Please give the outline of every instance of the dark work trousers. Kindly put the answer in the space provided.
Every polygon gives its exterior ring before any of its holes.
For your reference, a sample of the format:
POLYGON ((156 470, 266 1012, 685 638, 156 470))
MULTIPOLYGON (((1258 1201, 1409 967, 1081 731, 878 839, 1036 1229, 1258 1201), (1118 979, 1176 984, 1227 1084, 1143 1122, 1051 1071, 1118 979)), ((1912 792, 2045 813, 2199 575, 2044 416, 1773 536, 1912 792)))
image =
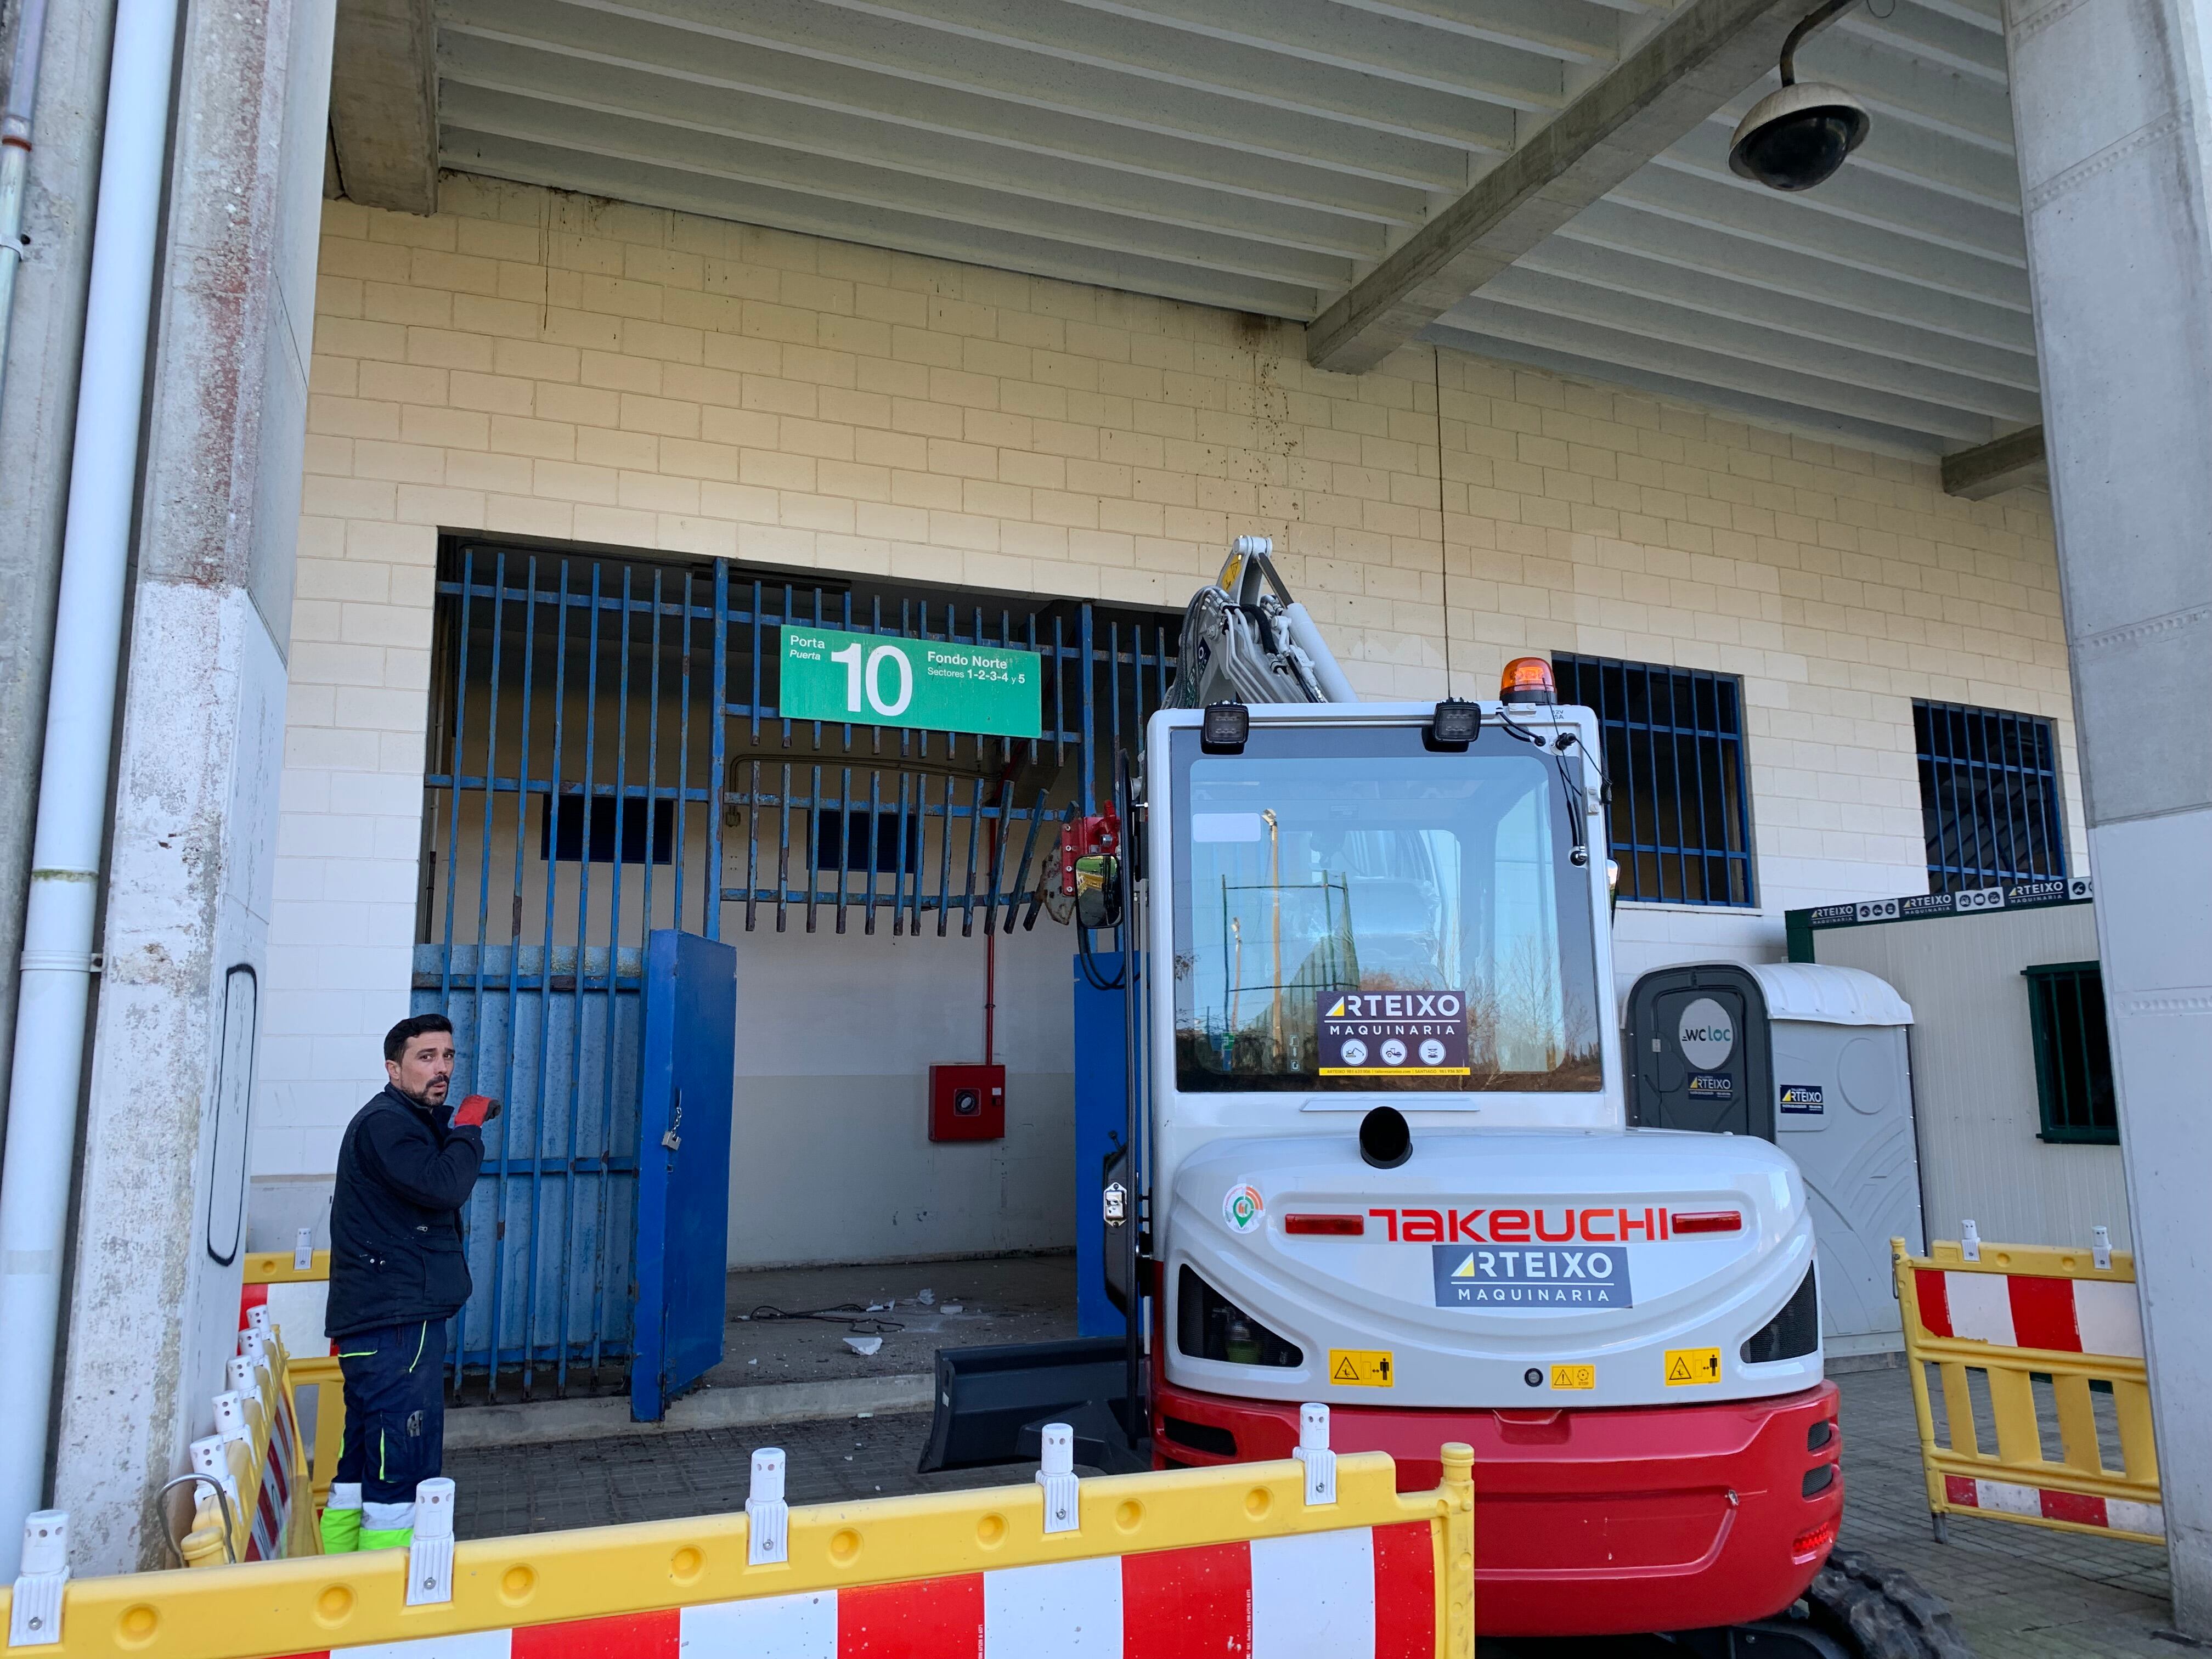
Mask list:
POLYGON ((416 1485, 440 1474, 442 1455, 444 1360, 447 1337, 445 1321, 416 1322, 352 1334, 336 1340, 342 1370, 346 1422, 334 1483, 357 1484, 361 1497, 361 1548, 370 1549, 404 1545, 412 1531, 416 1485))

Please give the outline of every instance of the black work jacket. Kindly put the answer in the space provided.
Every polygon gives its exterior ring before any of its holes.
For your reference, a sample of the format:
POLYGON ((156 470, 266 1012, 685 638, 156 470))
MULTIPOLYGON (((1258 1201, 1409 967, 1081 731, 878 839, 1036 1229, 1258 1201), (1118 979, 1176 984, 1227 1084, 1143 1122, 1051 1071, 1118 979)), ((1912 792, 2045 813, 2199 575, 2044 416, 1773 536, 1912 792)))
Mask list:
POLYGON ((331 1270, 325 1334, 332 1338, 398 1324, 449 1317, 465 1304, 472 1290, 459 1228, 459 1212, 471 1193, 484 1154, 480 1128, 451 1126, 452 1102, 429 1109, 388 1085, 359 1110, 345 1133, 339 1152, 331 1220, 331 1270))

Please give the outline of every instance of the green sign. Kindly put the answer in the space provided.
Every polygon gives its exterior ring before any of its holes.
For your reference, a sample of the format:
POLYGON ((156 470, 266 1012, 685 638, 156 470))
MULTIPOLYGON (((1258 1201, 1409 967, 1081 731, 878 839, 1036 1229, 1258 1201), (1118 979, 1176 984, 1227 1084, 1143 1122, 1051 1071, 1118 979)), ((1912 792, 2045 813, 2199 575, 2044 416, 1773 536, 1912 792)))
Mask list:
POLYGON ((782 626, 782 659, 779 713, 787 718, 1033 738, 1041 736, 1042 657, 1033 653, 993 646, 866 635, 816 627, 782 626))

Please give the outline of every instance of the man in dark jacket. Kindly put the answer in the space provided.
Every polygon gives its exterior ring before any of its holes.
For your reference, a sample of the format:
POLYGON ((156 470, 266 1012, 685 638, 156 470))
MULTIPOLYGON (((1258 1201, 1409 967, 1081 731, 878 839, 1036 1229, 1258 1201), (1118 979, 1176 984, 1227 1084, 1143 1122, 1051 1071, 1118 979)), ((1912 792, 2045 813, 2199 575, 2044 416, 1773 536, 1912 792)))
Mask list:
POLYGON ((342 1449, 322 1526, 325 1553, 404 1547, 411 1538, 416 1484, 438 1474, 441 1461, 446 1323, 466 1302, 472 1286, 463 1249, 459 1214, 473 1188, 483 1154, 481 1125, 496 1104, 472 1096, 455 1112, 447 1103, 455 1058, 451 1024, 431 1013, 401 1020, 385 1038, 387 1085, 357 1112, 341 1141, 331 1218, 331 1267, 325 1331, 339 1351, 346 1415, 342 1449))

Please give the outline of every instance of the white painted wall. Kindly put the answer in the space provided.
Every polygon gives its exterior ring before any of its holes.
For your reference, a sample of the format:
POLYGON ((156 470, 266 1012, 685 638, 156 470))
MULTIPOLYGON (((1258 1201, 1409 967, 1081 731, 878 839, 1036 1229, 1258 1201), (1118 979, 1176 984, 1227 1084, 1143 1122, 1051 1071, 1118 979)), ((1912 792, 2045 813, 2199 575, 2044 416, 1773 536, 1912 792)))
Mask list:
POLYGON ((2134 1248, 2120 1147, 2042 1142, 2026 967, 2098 959, 2094 906, 2080 904, 1822 930, 1813 935, 1818 961, 1871 971, 1893 986, 1915 1012, 1911 1045, 1927 1232, 1931 1238, 1957 1239, 1961 1218, 1972 1218, 1984 1239, 2025 1243, 2087 1245, 2094 1224, 2108 1225, 2116 1246, 2134 1248))
POLYGON ((1075 1240, 1073 1212, 1072 932, 1041 915, 1036 931, 999 937, 996 1057, 1008 1067, 1007 1134, 1002 1142, 932 1144, 927 1138, 926 1082, 928 1065, 981 1059, 983 939, 960 939, 957 920, 941 941, 928 919, 921 939, 833 933, 736 933, 739 1005, 729 1260, 732 1267, 1071 1247, 1075 1240))

